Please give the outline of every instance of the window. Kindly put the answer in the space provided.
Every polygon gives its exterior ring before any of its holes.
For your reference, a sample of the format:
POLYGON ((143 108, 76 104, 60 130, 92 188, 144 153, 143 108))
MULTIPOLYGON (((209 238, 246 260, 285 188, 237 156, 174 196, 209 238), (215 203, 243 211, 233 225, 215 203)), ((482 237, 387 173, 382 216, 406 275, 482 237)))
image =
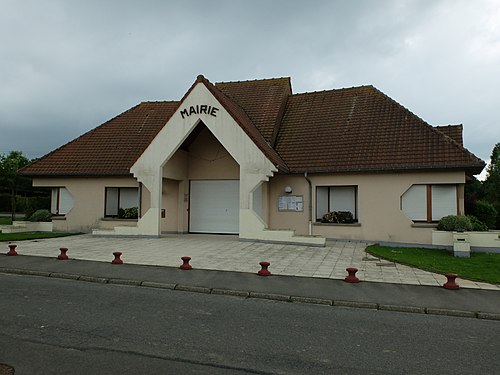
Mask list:
POLYGON ((56 188, 52 188, 51 199, 51 213, 55 215, 65 215, 73 208, 74 202, 73 198, 70 192, 66 188, 62 187, 58 187, 56 188))
POLYGON ((130 188, 114 187, 107 187, 105 191, 105 216, 108 217, 118 216, 119 209, 122 209, 134 207, 138 207, 139 197, 139 189, 134 187, 130 188))
POLYGON ((440 220, 443 216, 452 215, 457 215, 458 211, 457 196, 457 184, 426 185, 413 185, 401 196, 401 210, 411 219, 416 222, 435 222, 440 220))
POLYGON ((335 211, 350 211, 357 222, 357 186, 318 186, 316 189, 316 220, 320 222, 324 214, 335 211))

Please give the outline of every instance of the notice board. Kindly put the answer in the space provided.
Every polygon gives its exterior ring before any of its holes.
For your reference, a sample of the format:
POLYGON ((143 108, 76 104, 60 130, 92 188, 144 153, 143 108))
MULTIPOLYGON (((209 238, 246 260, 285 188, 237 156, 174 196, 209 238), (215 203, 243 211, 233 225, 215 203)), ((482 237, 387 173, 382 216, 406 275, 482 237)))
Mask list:
POLYGON ((285 196, 279 196, 278 203, 278 211, 289 211, 300 212, 304 210, 303 196, 301 195, 287 195, 285 196))

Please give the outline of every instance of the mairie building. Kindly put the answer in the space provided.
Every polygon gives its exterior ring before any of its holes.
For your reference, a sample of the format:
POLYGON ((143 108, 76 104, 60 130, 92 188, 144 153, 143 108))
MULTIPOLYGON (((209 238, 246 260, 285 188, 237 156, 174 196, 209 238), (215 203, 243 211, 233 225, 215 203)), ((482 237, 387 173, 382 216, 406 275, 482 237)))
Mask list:
POLYGON ((442 216, 464 214, 464 185, 468 178, 481 172, 485 163, 463 147, 462 125, 432 126, 374 87, 366 86, 293 94, 290 77, 246 81, 213 83, 200 75, 179 101, 143 102, 55 150, 20 171, 22 175, 31 176, 35 186, 52 188, 53 231, 68 232, 91 232, 95 235, 130 236, 158 236, 174 233, 236 234, 242 240, 292 243, 323 246, 326 239, 337 239, 422 244, 430 244, 433 230, 442 216), (138 217, 124 217, 119 213, 135 211, 138 217))

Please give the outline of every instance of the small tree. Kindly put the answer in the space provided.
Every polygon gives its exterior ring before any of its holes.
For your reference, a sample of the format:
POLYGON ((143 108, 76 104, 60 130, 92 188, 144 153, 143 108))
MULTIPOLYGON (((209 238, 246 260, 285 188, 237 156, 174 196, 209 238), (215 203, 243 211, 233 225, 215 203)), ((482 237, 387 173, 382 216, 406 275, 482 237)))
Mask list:
POLYGON ((472 179, 466 182, 465 187, 465 213, 468 214, 475 215, 476 209, 476 204, 478 200, 484 199, 484 187, 481 181, 479 181, 476 177, 472 176, 472 179))
POLYGON ((10 193, 11 199, 11 210, 12 220, 15 220, 16 204, 16 195, 17 189, 20 184, 30 184, 30 179, 25 177, 18 176, 18 170, 31 162, 19 151, 11 151, 7 156, 4 155, 0 155, 0 186, 4 187, 10 193))
POLYGON ((487 201, 479 200, 476 202, 475 213, 475 217, 486 225, 490 229, 495 229, 496 225, 496 221, 498 214, 496 209, 494 205, 487 201))
POLYGON ((496 228, 500 228, 500 143, 497 143, 494 147, 492 151, 491 158, 491 162, 488 168, 488 174, 487 178, 484 182, 485 199, 493 204, 497 212, 496 224, 496 228))

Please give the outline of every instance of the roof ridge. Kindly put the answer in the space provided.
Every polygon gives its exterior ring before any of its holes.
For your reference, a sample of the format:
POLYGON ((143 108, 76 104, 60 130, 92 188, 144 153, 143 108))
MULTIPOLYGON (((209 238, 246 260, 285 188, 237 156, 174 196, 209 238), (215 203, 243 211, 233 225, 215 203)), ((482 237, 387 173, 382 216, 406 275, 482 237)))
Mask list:
POLYGON ((377 89, 372 85, 362 85, 360 86, 356 86, 340 88, 330 89, 321 90, 311 91, 296 93, 292 93, 291 97, 292 96, 298 96, 311 94, 315 94, 332 92, 343 91, 347 91, 357 89, 368 88, 372 88, 377 89))
POLYGON ((159 103, 177 103, 180 101, 174 100, 155 100, 157 101, 151 100, 153 101, 142 101, 138 104, 140 105, 140 104, 159 103))
POLYGON ((432 126, 436 128, 451 127, 459 127, 457 126, 463 127, 463 124, 450 124, 446 125, 438 125, 432 126))
POLYGON ((246 80, 231 81, 227 81, 215 82, 214 84, 215 86, 219 84, 238 83, 260 82, 264 81, 283 80, 287 79, 285 80, 291 81, 291 77, 289 76, 285 76, 281 77, 265 78, 260 79, 246 80))

